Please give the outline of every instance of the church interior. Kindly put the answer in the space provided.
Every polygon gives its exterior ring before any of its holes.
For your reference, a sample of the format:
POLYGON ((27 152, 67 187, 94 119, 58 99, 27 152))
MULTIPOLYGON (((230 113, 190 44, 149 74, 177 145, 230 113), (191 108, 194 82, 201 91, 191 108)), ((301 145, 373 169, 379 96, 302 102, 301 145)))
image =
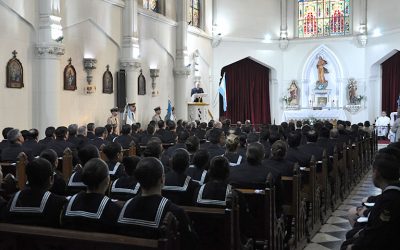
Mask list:
MULTIPOLYGON (((117 129, 122 131, 133 102, 135 107, 133 120, 140 124, 143 131, 161 110, 155 129, 160 126, 159 120, 173 116, 171 120, 197 124, 204 123, 208 132, 209 121, 222 121, 222 130, 232 124, 235 130, 246 124, 253 132, 261 143, 264 127, 292 123, 304 121, 312 127, 320 123, 332 130, 341 126, 350 129, 351 124, 377 125, 381 132, 372 130, 353 140, 349 132, 350 144, 324 151, 324 158, 309 160, 306 166, 302 166, 287 180, 291 190, 283 193, 293 195, 294 202, 287 212, 294 221, 289 222, 277 217, 270 224, 265 237, 244 237, 235 223, 242 223, 239 213, 232 207, 230 219, 234 228, 228 249, 378 249, 350 247, 340 248, 352 226, 348 221, 348 209, 368 205, 364 198, 382 194, 372 179, 376 178, 373 165, 374 156, 389 143, 387 126, 398 127, 397 110, 400 106, 400 72, 400 1, 393 0, 152 0, 0 0, 0 75, 3 79, 0 89, 0 128, 36 129, 41 140, 49 126, 57 127, 75 124, 80 127, 94 122, 96 129, 109 123, 110 111, 118 117, 117 129), (382 111, 386 111, 388 121, 378 125, 382 111), (305 183, 300 171, 308 176, 305 183)), ((29 238, 34 230, 18 226, 7 228, 0 221, 0 234, 20 233, 29 238)), ((139 242, 123 236, 107 243, 113 245, 160 244, 156 241, 139 242)), ((95 234, 91 243, 87 241, 86 231, 79 240, 92 249, 101 249, 101 236, 95 234)), ((143 144, 132 149, 130 144, 122 149, 129 156, 147 152, 143 144)), ((75 165, 75 150, 62 161, 65 152, 57 153, 63 166, 75 165)), ((176 132, 174 141, 170 145, 163 142, 164 155, 180 143, 180 133, 176 132)), ((272 202, 276 189, 264 187, 260 192, 272 202)), ((173 241, 162 248, 154 246, 150 249, 185 249, 187 242, 179 247, 173 241)), ((49 234, 56 238, 57 231, 38 231, 38 235, 49 234)), ((187 208, 189 215, 200 216, 196 209, 187 208)), ((66 238, 69 242, 80 236, 72 234, 66 238)), ((396 130, 392 130, 393 142, 397 141, 396 130)), ((272 144, 267 143, 264 150, 273 150, 272 144)), ((34 161, 19 158, 17 163, 34 161)), ((208 215, 223 212, 208 210, 208 215)), ((234 140, 239 144, 240 132, 234 140)), ((209 245, 206 249, 222 249, 209 245)), ((241 190, 246 194, 253 187, 241 190)), ((229 142, 228 128, 224 133, 229 142)), ((388 249, 398 249, 387 243, 388 249)), ((175 154, 170 152, 170 163, 175 154)), ((223 146, 222 154, 229 149, 223 146)), ((288 134, 282 135, 287 142, 288 134)), ((273 135, 271 128, 267 137, 273 135)), ((18 175, 18 167, 13 173, 18 175)))

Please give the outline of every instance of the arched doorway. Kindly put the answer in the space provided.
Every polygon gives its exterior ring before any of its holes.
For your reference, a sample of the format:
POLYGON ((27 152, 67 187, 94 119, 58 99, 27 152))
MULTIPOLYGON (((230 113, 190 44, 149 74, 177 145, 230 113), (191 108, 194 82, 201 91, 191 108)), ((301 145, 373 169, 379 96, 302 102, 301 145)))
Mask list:
POLYGON ((225 117, 232 120, 232 122, 249 120, 254 124, 271 124, 269 84, 270 80, 270 69, 264 65, 249 57, 243 59, 226 66, 221 69, 221 77, 225 75, 227 105, 227 109, 224 113, 222 99, 220 95, 220 117, 225 117))

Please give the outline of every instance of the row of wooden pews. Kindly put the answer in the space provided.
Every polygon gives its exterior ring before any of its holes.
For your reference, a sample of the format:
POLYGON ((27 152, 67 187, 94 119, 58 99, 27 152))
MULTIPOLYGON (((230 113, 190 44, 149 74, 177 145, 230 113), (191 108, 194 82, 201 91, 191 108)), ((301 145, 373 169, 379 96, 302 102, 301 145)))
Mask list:
MULTIPOLYGON (((308 168, 301 168, 295 167, 293 177, 281 176, 284 194, 283 209, 289 220, 285 221, 284 217, 277 214, 275 200, 275 187, 270 185, 271 180, 267 180, 265 189, 233 189, 230 199, 231 206, 225 208, 183 207, 189 216, 195 229, 199 233, 200 243, 200 249, 284 249, 303 249, 309 239, 315 235, 337 207, 355 185, 368 171, 377 148, 376 136, 348 145, 344 144, 341 150, 335 149, 333 157, 328 157, 325 152, 322 162, 315 162, 313 157, 308 168), (240 199, 244 199, 248 205, 249 214, 256 220, 250 220, 253 224, 251 229, 243 229, 246 219, 240 211, 240 199), (332 170, 328 173, 328 161, 332 162, 332 170)), ((10 247, 5 249, 21 249, 15 246, 25 240, 31 241, 34 237, 58 245, 58 249, 65 249, 65 242, 73 241, 76 247, 70 249, 81 249, 78 245, 82 243, 85 249, 106 249, 110 246, 116 246, 137 249, 179 249, 179 235, 174 228, 173 224, 167 227, 164 236, 157 240, 141 239, 116 235, 107 235, 58 229, 49 229, 29 226, 0 224, 0 245, 7 239, 11 240, 10 247)), ((23 188, 26 182, 25 170, 26 158, 22 153, 15 168, 19 188, 23 188)), ((72 173, 72 152, 67 149, 64 153, 62 164, 62 171, 66 181, 72 173)), ((124 155, 135 155, 136 149, 132 147, 128 150, 124 151, 124 155)))

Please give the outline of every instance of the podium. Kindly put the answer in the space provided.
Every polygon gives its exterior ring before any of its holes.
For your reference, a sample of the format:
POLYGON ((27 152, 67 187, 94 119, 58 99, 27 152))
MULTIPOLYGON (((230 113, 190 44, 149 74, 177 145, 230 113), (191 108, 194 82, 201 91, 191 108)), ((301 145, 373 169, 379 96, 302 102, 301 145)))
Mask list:
POLYGON ((201 102, 189 102, 188 105, 188 121, 192 122, 193 121, 198 120, 201 122, 208 122, 208 108, 209 104, 201 102))

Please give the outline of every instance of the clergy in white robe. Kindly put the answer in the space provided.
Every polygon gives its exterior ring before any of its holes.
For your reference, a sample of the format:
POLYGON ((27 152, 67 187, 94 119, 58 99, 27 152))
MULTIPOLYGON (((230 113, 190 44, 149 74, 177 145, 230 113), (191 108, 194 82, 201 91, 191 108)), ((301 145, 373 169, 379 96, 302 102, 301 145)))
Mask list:
POLYGON ((390 118, 387 116, 385 111, 382 111, 382 113, 380 117, 376 120, 375 124, 377 132, 378 137, 386 137, 386 136, 388 133, 388 126, 390 123, 390 118))

